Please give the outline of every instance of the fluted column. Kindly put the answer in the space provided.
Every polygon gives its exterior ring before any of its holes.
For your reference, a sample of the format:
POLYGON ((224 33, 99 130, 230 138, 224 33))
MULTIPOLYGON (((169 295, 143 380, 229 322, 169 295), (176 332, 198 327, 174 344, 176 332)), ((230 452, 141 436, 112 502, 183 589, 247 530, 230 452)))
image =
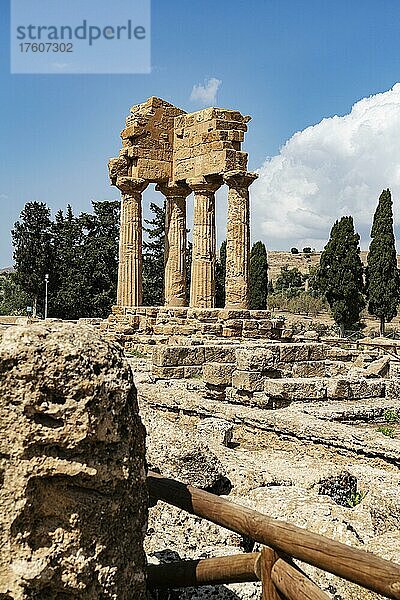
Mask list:
POLYGON ((116 186, 122 191, 120 236, 119 249, 119 262, 117 296, 117 305, 127 307, 140 306, 142 301, 142 193, 148 184, 147 180, 119 177, 116 186))
POLYGON ((165 243, 165 267, 164 284, 165 306, 177 307, 186 305, 186 253, 187 239, 186 216, 186 198, 191 192, 190 188, 185 185, 172 184, 168 185, 166 184, 155 187, 166 197, 165 243))
POLYGON ((237 171, 225 173, 224 180, 229 187, 228 196, 228 206, 226 248, 226 270, 225 293, 225 307, 233 309, 247 309, 249 304, 249 278, 250 232, 249 191, 249 185, 257 178, 257 174, 237 171))
POLYGON ((190 292, 190 307, 210 308, 215 306, 215 274, 216 252, 215 209, 215 192, 220 186, 223 181, 207 181, 204 177, 187 181, 194 194, 194 214, 193 223, 191 281, 190 292))

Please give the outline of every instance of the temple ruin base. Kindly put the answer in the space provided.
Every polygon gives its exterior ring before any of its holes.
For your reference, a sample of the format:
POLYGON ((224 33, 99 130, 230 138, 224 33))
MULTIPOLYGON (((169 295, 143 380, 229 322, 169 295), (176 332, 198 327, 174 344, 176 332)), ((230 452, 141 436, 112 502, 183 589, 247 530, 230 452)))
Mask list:
POLYGON ((253 338, 257 339, 262 338, 279 340, 286 335, 283 320, 272 318, 269 310, 233 310, 221 308, 208 309, 204 308, 176 307, 128 307, 114 306, 111 315, 101 325, 101 329, 119 336, 128 351, 134 342, 146 342, 152 345, 156 343, 181 343, 188 344, 188 341, 212 340, 232 338, 236 340, 253 338))

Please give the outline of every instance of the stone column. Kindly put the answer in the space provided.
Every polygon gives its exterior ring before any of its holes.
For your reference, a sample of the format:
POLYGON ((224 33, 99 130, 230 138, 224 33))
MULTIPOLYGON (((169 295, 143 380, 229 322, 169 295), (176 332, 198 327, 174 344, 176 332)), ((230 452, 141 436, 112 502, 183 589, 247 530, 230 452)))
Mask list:
POLYGON ((215 274, 216 252, 215 211, 215 192, 221 186, 221 181, 207 181, 204 177, 188 181, 189 186, 194 192, 194 216, 193 223, 191 280, 190 293, 190 306, 200 308, 210 308, 215 306, 215 274))
POLYGON ((186 306, 186 250, 187 240, 186 217, 186 198, 191 192, 190 188, 185 185, 171 184, 166 184, 155 187, 166 197, 165 247, 165 265, 164 286, 165 306, 173 307, 186 306))
POLYGON ((119 263, 117 297, 117 305, 127 307, 140 306, 142 301, 142 193, 149 183, 145 180, 122 177, 117 179, 117 186, 122 192, 120 235, 119 252, 119 263))
POLYGON ((257 178, 257 174, 237 171, 225 173, 224 180, 229 187, 228 198, 228 208, 227 227, 225 299, 225 307, 232 309, 248 309, 249 262, 250 245, 249 185, 257 178))

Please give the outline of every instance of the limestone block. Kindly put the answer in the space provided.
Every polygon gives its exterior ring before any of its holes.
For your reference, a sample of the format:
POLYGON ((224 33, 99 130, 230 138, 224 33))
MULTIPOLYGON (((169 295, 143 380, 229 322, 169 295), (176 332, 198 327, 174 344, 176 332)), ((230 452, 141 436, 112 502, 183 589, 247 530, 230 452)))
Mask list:
POLYGON ((233 436, 233 424, 222 419, 212 418, 206 418, 201 420, 197 427, 198 432, 201 438, 204 438, 207 443, 210 438, 216 442, 227 447, 231 444, 233 436))
POLYGON ((399 399, 400 397, 400 380, 396 380, 394 379, 392 380, 386 380, 385 383, 385 394, 387 398, 399 399))
POLYGON ((216 322, 218 318, 219 309, 211 308, 197 308, 191 307, 193 308, 188 308, 187 313, 187 318, 196 320, 200 322, 216 322))
POLYGON ((222 337, 227 338, 237 338, 241 337, 241 330, 234 329, 227 327, 223 327, 222 330, 222 337))
POLYGON ((237 369, 243 371, 256 371, 263 372, 273 368, 274 364, 275 358, 271 350, 267 348, 250 347, 241 347, 236 350, 236 357, 237 369))
POLYGON ((293 365, 292 373, 293 377, 324 377, 326 371, 324 362, 319 360, 315 361, 310 361, 295 363, 293 365))
POLYGON ((203 334, 210 335, 220 336, 222 333, 222 325, 221 325, 217 323, 200 323, 198 329, 199 332, 203 334))
POLYGON ((225 321, 236 320, 248 319, 249 317, 250 311, 246 310, 226 309, 221 309, 218 314, 218 319, 225 321))
POLYGON ((321 399, 326 397, 326 386, 324 380, 319 378, 314 379, 304 378, 284 378, 280 379, 265 379, 264 390, 267 395, 271 397, 275 397, 291 400, 321 399))
POLYGON ((351 361, 357 356, 358 352, 347 349, 335 347, 328 347, 326 353, 326 358, 333 360, 351 361))
POLYGON ((197 366, 191 365, 193 366, 184 366, 184 378, 186 379, 197 378, 201 378, 203 373, 203 367, 197 366))
POLYGON ((232 374, 235 369, 235 365, 226 363, 210 362, 212 363, 206 363, 203 368, 203 378, 204 382, 213 385, 217 385, 232 386, 232 374))
POLYGON ((270 319, 272 313, 268 310, 250 310, 249 313, 249 318, 252 319, 261 320, 266 319, 270 319))
POLYGON ((384 356, 374 361, 365 369, 365 377, 383 377, 387 375, 389 371, 390 361, 390 356, 384 356))
POLYGON ((178 367, 168 367, 152 365, 152 373, 155 378, 160 379, 181 379, 185 378, 184 366, 178 367))
POLYGON ((204 346, 205 362, 234 363, 236 359, 236 347, 231 345, 227 346, 221 345, 215 345, 211 346, 204 346))
POLYGON ((261 372, 251 371, 247 371, 235 370, 232 375, 232 384, 233 388, 250 392, 261 391, 263 390, 265 377, 261 372))
POLYGON ((0 407, 0 469, 2 485, 0 489, 0 597, 8 600, 49 599, 57 598, 91 600, 98 599, 144 600, 146 596, 143 542, 147 517, 147 501, 145 463, 145 432, 139 416, 133 375, 118 345, 107 343, 89 328, 65 323, 52 323, 8 329, 0 345, 1 382, 0 407))
POLYGON ((158 346, 153 350, 152 361, 155 366, 164 367, 174 367, 183 366, 202 365, 204 362, 204 347, 200 346, 180 346, 158 346))
POLYGON ((349 370, 349 366, 347 362, 341 361, 337 361, 325 360, 325 366, 326 376, 332 377, 336 377, 341 375, 345 375, 349 370))
POLYGON ((344 398, 348 398, 350 395, 350 388, 349 381, 345 379, 339 378, 333 378, 327 380, 327 397, 333 399, 344 398))
POLYGON ((323 360, 326 358, 328 350, 331 349, 327 345, 319 343, 308 343, 307 346, 308 346, 309 354, 309 360, 323 360))
POLYGON ((283 362, 296 362, 307 361, 309 357, 309 352, 307 344, 291 344, 280 344, 280 360, 283 362))
POLYGON ((243 322, 243 331, 251 332, 257 332, 259 325, 259 324, 256 320, 248 319, 244 319, 243 322))
POLYGON ((369 380, 361 379, 354 382, 350 381, 350 393, 351 397, 356 398, 362 398, 383 397, 385 392, 385 385, 383 381, 379 380, 369 380))
POLYGON ((400 362, 392 360, 390 363, 389 375, 391 378, 395 378, 400 377, 400 362))

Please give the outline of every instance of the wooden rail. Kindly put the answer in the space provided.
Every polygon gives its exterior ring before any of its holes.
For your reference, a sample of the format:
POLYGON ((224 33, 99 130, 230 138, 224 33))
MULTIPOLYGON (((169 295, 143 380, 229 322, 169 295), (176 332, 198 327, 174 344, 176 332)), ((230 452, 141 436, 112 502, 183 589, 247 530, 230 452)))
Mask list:
MULTIPOLYGON (((369 553, 346 545, 281 521, 275 520, 258 512, 233 503, 223 498, 151 472, 148 477, 148 485, 150 496, 154 499, 161 500, 178 507, 192 514, 196 515, 269 547, 278 553, 300 560, 391 599, 400 600, 400 566, 369 553)), ((270 560, 270 574, 269 581, 273 581, 274 587, 282 591, 283 596, 275 595, 275 598, 291 598, 287 591, 288 571, 282 579, 282 567, 277 560, 270 560)), ((290 577, 296 582, 297 575, 290 570, 290 577)), ((302 598, 318 598, 306 595, 302 598)))
MULTIPOLYGON (((300 571, 279 557, 276 561, 274 551, 269 548, 264 548, 261 553, 252 553, 214 558, 173 562, 159 565, 148 565, 147 585, 151 589, 196 587, 204 585, 217 585, 257 581, 262 580, 270 573, 271 584, 289 600, 328 600, 328 596, 322 591, 300 571)), ((268 600, 274 597, 266 585, 268 600)))

